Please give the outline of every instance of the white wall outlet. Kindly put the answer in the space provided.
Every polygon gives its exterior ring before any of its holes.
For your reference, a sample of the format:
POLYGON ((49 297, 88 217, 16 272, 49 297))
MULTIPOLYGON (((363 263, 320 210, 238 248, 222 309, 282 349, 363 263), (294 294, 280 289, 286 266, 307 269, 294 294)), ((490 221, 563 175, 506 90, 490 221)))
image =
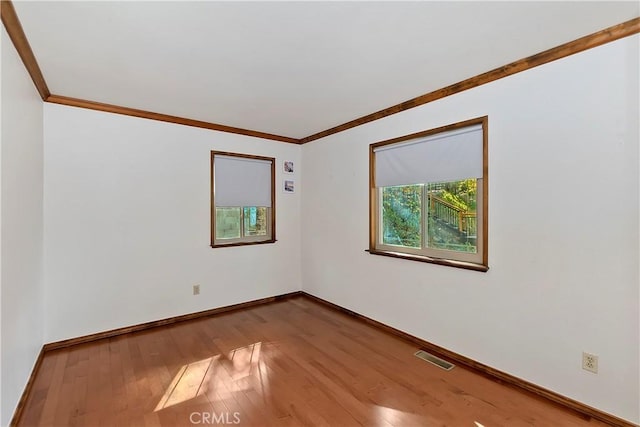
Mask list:
POLYGON ((193 295, 199 295, 200 293, 200 286, 198 283, 197 285, 193 285, 193 295))
POLYGON ((582 355, 582 368, 593 373, 597 373, 598 371, 598 356, 590 353, 583 352, 582 355))

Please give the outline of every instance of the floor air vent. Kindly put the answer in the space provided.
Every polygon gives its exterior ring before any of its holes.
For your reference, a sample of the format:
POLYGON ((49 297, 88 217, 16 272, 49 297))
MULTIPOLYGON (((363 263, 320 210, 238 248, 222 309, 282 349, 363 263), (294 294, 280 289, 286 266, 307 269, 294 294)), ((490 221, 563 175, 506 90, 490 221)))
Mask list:
POLYGON ((426 361, 431 363, 445 370, 449 371, 456 366, 448 362, 422 350, 420 350, 415 353, 415 356, 426 361))

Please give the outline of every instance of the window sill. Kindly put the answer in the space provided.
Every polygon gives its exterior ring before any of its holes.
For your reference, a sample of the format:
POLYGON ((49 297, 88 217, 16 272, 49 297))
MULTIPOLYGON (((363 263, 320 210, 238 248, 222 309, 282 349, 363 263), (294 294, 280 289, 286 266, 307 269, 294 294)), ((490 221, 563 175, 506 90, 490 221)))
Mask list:
POLYGON ((485 265, 467 262, 436 258, 390 251, 383 251, 372 249, 368 249, 364 251, 374 255, 379 255, 415 261, 435 264, 452 267, 484 272, 488 272, 489 267, 485 265))
POLYGON ((261 241, 247 242, 240 242, 224 244, 213 244, 209 246, 212 248, 223 248, 228 247, 247 246, 256 245, 267 244, 271 244, 276 242, 278 241, 274 239, 270 239, 270 240, 261 241))

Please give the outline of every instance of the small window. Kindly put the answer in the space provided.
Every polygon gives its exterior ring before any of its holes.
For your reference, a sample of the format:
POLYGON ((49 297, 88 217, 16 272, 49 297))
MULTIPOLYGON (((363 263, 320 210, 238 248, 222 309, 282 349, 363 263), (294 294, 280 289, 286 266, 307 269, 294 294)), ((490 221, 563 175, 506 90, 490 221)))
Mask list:
POLYGON ((211 174, 212 182, 211 243, 211 247, 221 247, 275 242, 275 158, 232 153, 211 151, 211 174))
POLYGON ((484 271, 488 270, 487 255, 488 170, 487 165, 487 117, 475 119, 370 145, 370 253, 410 259, 484 271))

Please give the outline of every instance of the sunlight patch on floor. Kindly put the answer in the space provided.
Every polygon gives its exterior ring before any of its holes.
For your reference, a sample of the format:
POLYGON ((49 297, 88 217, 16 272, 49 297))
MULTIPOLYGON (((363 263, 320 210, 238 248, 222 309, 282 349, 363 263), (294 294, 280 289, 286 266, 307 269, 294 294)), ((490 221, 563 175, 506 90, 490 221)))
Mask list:
POLYGON ((427 421, 426 417, 414 413, 388 407, 378 405, 374 405, 373 408, 377 419, 393 425, 430 425, 427 421))
MULTIPOLYGON (((156 412, 193 399, 213 389, 222 398, 226 398, 238 391, 244 390, 250 387, 250 377, 255 369, 259 367, 261 347, 262 343, 258 342, 248 346, 235 349, 231 351, 226 355, 217 355, 184 365, 180 368, 154 410, 156 412), (229 379, 233 385, 229 387, 229 379)), ((266 376, 258 375, 257 377, 260 382, 267 380, 266 376)))

